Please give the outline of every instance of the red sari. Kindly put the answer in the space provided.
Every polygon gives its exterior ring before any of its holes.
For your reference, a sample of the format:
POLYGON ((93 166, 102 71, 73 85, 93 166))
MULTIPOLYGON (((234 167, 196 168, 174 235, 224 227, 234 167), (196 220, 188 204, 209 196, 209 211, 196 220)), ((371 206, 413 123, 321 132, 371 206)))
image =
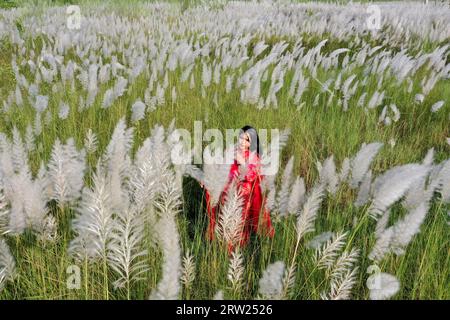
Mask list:
MULTIPOLYGON (((243 202, 242 215, 244 226, 241 234, 240 245, 246 245, 249 240, 251 231, 257 233, 259 232, 270 237, 274 237, 274 229, 271 223, 270 214, 265 205, 265 199, 262 194, 261 185, 262 180, 260 158, 255 152, 250 153, 247 149, 244 154, 247 164, 247 169, 245 173, 243 171, 241 179, 239 177, 244 169, 236 161, 231 165, 228 180, 220 197, 219 203, 213 208, 210 202, 210 193, 205 189, 205 193, 207 205, 207 210, 209 221, 207 233, 207 238, 213 241, 217 216, 216 214, 220 207, 225 201, 226 193, 233 181, 237 182, 238 190, 242 192, 243 202), (262 223, 259 218, 262 210, 262 223)), ((231 253, 232 245, 229 243, 228 248, 231 253)))

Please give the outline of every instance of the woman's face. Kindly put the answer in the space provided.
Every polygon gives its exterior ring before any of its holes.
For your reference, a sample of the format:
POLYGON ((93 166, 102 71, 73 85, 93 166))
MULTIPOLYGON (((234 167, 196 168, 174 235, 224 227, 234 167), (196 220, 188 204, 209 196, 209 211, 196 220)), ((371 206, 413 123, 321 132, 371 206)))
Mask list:
POLYGON ((242 151, 244 151, 249 150, 250 144, 251 143, 249 134, 245 132, 241 134, 239 138, 239 146, 242 151))

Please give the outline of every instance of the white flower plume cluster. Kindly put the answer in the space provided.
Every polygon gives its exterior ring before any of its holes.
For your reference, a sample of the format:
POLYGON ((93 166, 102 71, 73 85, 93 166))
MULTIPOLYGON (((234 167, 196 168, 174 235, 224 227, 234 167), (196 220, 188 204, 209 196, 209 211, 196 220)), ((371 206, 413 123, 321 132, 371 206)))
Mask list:
MULTIPOLYGON (((157 108, 180 100, 178 90, 170 80, 172 73, 181 71, 180 82, 189 82, 190 90, 199 89, 203 97, 212 96, 216 105, 220 103, 216 88, 223 86, 228 94, 233 90, 239 93, 242 102, 259 108, 279 107, 281 94, 287 95, 300 112, 305 104, 305 97, 313 95, 314 106, 323 102, 327 108, 335 104, 347 112, 353 100, 370 112, 384 105, 378 120, 388 125, 400 121, 402 109, 394 103, 386 104, 387 93, 408 82, 410 99, 424 103, 439 80, 448 78, 449 72, 446 56, 447 45, 439 45, 430 53, 419 52, 412 56, 405 50, 390 50, 380 45, 373 47, 364 37, 367 8, 361 4, 353 4, 351 10, 342 10, 335 4, 301 4, 287 3, 272 5, 233 2, 225 4, 220 11, 190 10, 181 15, 168 4, 140 5, 142 12, 154 17, 156 22, 120 17, 94 6, 83 13, 90 22, 90 27, 67 33, 58 32, 65 24, 63 8, 56 8, 46 13, 46 19, 32 19, 20 8, 14 14, 23 20, 24 29, 19 33, 9 12, 0 12, 4 27, 0 35, 12 43, 20 54, 14 56, 11 63, 17 84, 11 91, 3 104, 3 111, 30 105, 36 112, 36 119, 43 117, 50 122, 54 120, 49 109, 54 104, 58 106, 58 119, 65 122, 72 111, 82 112, 89 108, 111 108, 120 100, 127 101, 133 122, 140 121, 157 108), (300 39, 290 45, 284 39, 270 45, 260 38, 253 44, 249 35, 259 32, 264 20, 264 36, 291 37, 298 35, 298 30, 319 38, 327 37, 312 48, 305 47, 300 39), (52 93, 64 90, 74 91, 82 87, 77 103, 47 94, 43 85, 51 85, 52 93), (340 48, 328 53, 323 49, 329 41, 328 36, 341 41, 352 40, 354 48, 340 48), (147 82, 143 96, 127 99, 136 81, 143 78, 147 82), (25 45, 25 38, 35 38, 43 33, 48 40, 41 49, 33 40, 30 51, 25 45), (377 85, 367 93, 367 82, 368 77, 376 79, 377 85), (419 92, 413 92, 412 79, 420 78, 419 92), (194 37, 181 36, 198 33, 206 36, 201 42, 194 37), (329 79, 318 75, 319 68, 328 71, 329 79), (321 84, 321 92, 314 93, 312 83, 321 84), (68 52, 74 50, 76 57, 69 58, 68 52), (149 35, 138 30, 155 30, 149 35), (268 92, 264 94, 263 86, 268 86, 268 92), (285 14, 296 18, 286 20, 285 14), (166 17, 175 22, 168 25, 166 17), (32 73, 32 80, 24 76, 32 73), (307 14, 314 9, 315 15, 307 14), (193 77, 200 74, 198 81, 193 77), (199 20, 199 15, 207 17, 199 20)), ((437 5, 425 11, 419 4, 397 4, 379 4, 383 12, 384 36, 390 45, 413 45, 416 38, 441 43, 449 37, 448 16, 437 5), (420 27, 416 22, 419 17, 421 21, 420 27)), ((430 112, 437 112, 444 107, 446 101, 440 100, 431 105, 430 112)), ((36 133, 41 132, 40 119, 36 124, 36 133)))
POLYGON ((0 239, 0 292, 1 292, 6 282, 13 279, 15 272, 15 261, 5 240, 1 238, 0 239))

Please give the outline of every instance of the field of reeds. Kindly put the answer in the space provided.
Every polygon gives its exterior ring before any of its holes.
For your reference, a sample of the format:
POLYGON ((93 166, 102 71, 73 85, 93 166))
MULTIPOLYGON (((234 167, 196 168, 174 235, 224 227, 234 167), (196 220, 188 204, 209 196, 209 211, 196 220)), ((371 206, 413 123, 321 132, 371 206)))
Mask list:
POLYGON ((372 7, 365 3, 338 4, 279 1, 215 1, 146 3, 82 1, 78 11, 61 3, 11 2, 0 10, 0 299, 450 299, 450 55, 450 4, 394 2, 379 3, 372 7), (263 189, 275 230, 274 238, 254 236, 249 244, 228 254, 226 244, 237 233, 231 226, 241 213, 239 194, 229 197, 220 217, 216 241, 206 240, 207 220, 203 184, 217 197, 226 182, 227 164, 195 164, 184 142, 176 137, 179 128, 194 134, 196 120, 206 129, 238 129, 248 124, 258 129, 279 130, 278 140, 269 135, 261 153, 264 160, 279 153, 279 171, 264 177, 263 189), (180 151, 178 161, 174 161, 174 150, 180 151))

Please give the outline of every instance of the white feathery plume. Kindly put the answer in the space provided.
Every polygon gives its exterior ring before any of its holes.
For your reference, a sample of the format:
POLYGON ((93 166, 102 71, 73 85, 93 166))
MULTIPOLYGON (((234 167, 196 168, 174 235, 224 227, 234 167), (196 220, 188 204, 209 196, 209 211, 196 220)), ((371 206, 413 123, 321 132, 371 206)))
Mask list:
POLYGON ((369 199, 370 195, 370 191, 372 180, 372 172, 370 169, 365 175, 361 184, 359 190, 355 204, 356 207, 360 207, 366 204, 369 199))
POLYGON ((285 167, 282 178, 281 186, 276 199, 276 205, 278 212, 280 216, 286 216, 288 213, 288 209, 291 183, 292 179, 293 168, 294 158, 292 155, 285 167))
POLYGON ((127 83, 128 85, 128 80, 120 76, 119 77, 116 82, 113 91, 113 95, 114 99, 118 99, 117 98, 122 96, 124 93, 126 89, 127 83))
POLYGON ((378 123, 385 122, 386 118, 387 110, 388 110, 387 106, 384 106, 380 115, 378 119, 378 123))
POLYGON ((107 108, 111 106, 114 101, 114 90, 115 89, 111 88, 105 91, 102 104, 102 108, 107 108))
POLYGON ((224 300, 223 292, 224 291, 220 290, 218 291, 217 291, 213 298, 213 300, 224 300))
POLYGON ((82 69, 78 75, 77 78, 82 86, 84 90, 88 90, 89 82, 89 75, 87 71, 83 69, 82 69))
MULTIPOLYGON (((177 99, 177 93, 175 85, 173 88, 172 86, 171 97, 172 103, 174 103, 177 99)), ((216 104, 217 106, 217 91, 215 94, 215 98, 216 104)))
POLYGON ((259 281, 259 294, 265 299, 273 299, 277 300, 282 298, 283 292, 283 278, 285 271, 285 265, 283 261, 278 261, 269 265, 264 271, 262 276, 259 281))
POLYGON ((42 126, 41 115, 40 113, 36 113, 34 120, 34 130, 35 136, 39 136, 42 132, 42 126))
POLYGON ((69 253, 74 256, 79 260, 88 259, 107 258, 107 248, 113 232, 113 209, 111 199, 110 187, 108 185, 107 174, 103 171, 98 162, 96 171, 93 176, 93 184, 92 188, 84 187, 81 202, 77 209, 77 215, 72 224, 76 237, 69 243, 69 253))
POLYGON ((444 203, 450 203, 450 158, 442 163, 436 171, 436 176, 431 180, 429 189, 431 193, 435 190, 441 194, 441 198, 444 203))
POLYGON ((79 112, 83 111, 86 107, 86 105, 84 97, 81 95, 80 94, 79 99, 78 112, 79 112))
POLYGON ((305 188, 304 179, 299 176, 298 175, 292 186, 292 188, 291 193, 290 193, 288 202, 287 211, 290 213, 296 214, 300 209, 305 199, 305 193, 306 189, 305 188))
POLYGON ((35 149, 35 138, 32 126, 30 125, 32 124, 28 124, 26 128, 25 139, 24 137, 25 143, 25 148, 27 153, 30 153, 34 151, 35 149))
POLYGON ((377 221, 376 227, 375 230, 375 235, 376 239, 379 239, 381 236, 382 238, 383 233, 387 228, 389 221, 391 210, 392 209, 387 209, 377 221))
POLYGON ((193 63, 191 63, 183 72, 181 76, 180 81, 183 82, 187 81, 195 64, 193 63))
POLYGON ((156 229, 158 239, 164 255, 162 278, 158 284, 157 288, 152 291, 149 299, 154 300, 171 300, 178 299, 180 289, 181 263, 181 250, 179 240, 179 234, 177 228, 176 218, 181 202, 181 190, 178 189, 173 172, 169 172, 161 188, 158 201, 154 202, 160 217, 156 229))
POLYGON ((228 190, 224 205, 219 215, 218 220, 218 225, 216 231, 220 237, 228 244, 232 244, 234 246, 239 243, 243 231, 244 223, 242 216, 243 197, 239 192, 237 184, 233 181, 228 190))
POLYGON ((5 240, 0 238, 0 292, 1 292, 4 286, 6 281, 11 280, 13 279, 15 272, 15 261, 5 240))
POLYGON ((47 108, 48 104, 48 96, 46 96, 38 95, 37 97, 36 95, 36 100, 34 106, 34 107, 38 113, 41 113, 47 108))
MULTIPOLYGON (((430 182, 427 188, 426 183, 428 178, 426 175, 422 178, 415 181, 408 190, 405 195, 402 204, 407 210, 411 210, 415 208, 422 203, 425 203, 431 200, 432 197, 437 186, 431 177, 431 172, 429 177, 430 182)), ((432 170, 437 167, 431 164, 429 164, 432 168, 432 170)), ((430 161, 424 158, 424 162, 428 162, 430 161)))
POLYGON ((331 284, 331 291, 327 294, 322 293, 320 297, 324 300, 345 300, 351 298, 351 291, 357 279, 357 275, 358 267, 356 267, 350 270, 349 270, 343 275, 337 278, 333 278, 331 284))
POLYGON ((322 247, 316 250, 315 254, 314 259, 316 266, 320 269, 328 269, 334 264, 337 257, 339 253, 345 244, 346 239, 347 235, 347 231, 343 233, 338 233, 322 247))
POLYGON ((17 105, 19 106, 23 106, 23 100, 22 95, 20 89, 18 85, 16 85, 15 94, 15 100, 17 105))
POLYGON ((108 82, 110 79, 110 64, 107 64, 102 66, 101 65, 98 76, 100 84, 102 84, 108 82))
POLYGON ((422 179, 429 173, 430 168, 429 166, 414 164, 405 165, 394 167, 375 179, 372 186, 373 200, 369 212, 371 216, 375 218, 380 215, 395 202, 400 199, 413 184, 422 179))
POLYGON ((86 106, 91 106, 94 102, 98 92, 98 78, 97 73, 98 69, 98 65, 94 63, 89 65, 89 69, 88 72, 89 76, 88 85, 87 89, 88 91, 86 102, 86 106))
POLYGON ((187 250, 183 258, 183 263, 182 274, 180 278, 182 284, 185 286, 186 290, 189 290, 195 279, 196 273, 196 269, 194 257, 191 253, 187 250))
POLYGON ((48 109, 45 113, 45 123, 47 126, 51 123, 52 119, 52 112, 49 110, 48 109))
POLYGON ((320 171, 319 170, 320 181, 326 188, 329 193, 333 195, 336 193, 338 187, 339 181, 338 177, 336 173, 336 169, 334 161, 334 156, 332 155, 326 159, 323 164, 320 171))
POLYGON ((0 234, 6 233, 9 222, 9 213, 10 215, 9 205, 7 200, 4 194, 4 192, 1 185, 0 186, 0 234))
POLYGON ((420 228, 422 224, 425 219, 429 207, 428 203, 423 203, 408 213, 404 218, 400 220, 393 226, 394 232, 392 239, 392 249, 397 255, 404 254, 404 249, 411 241, 414 236, 420 232, 420 228))
POLYGON ((364 144, 355 156, 351 161, 352 165, 351 180, 350 187, 354 189, 358 187, 359 184, 363 179, 366 173, 369 169, 370 165, 372 161, 379 151, 383 144, 383 143, 377 142, 368 144, 364 144))
POLYGON ((293 289, 295 285, 296 275, 297 266, 295 262, 292 265, 286 269, 283 279, 283 293, 281 298, 283 299, 287 299, 288 298, 290 293, 293 289))
POLYGON ((444 101, 442 100, 440 101, 439 101, 433 104, 431 108, 431 111, 434 113, 440 110, 444 104, 444 101))
POLYGON ((155 168, 154 164, 151 157, 147 157, 143 163, 135 164, 129 182, 129 186, 130 194, 132 198, 133 202, 137 207, 139 212, 147 211, 147 216, 153 223, 154 217, 150 215, 148 210, 152 203, 159 189, 157 185, 158 181, 158 173, 155 168))
POLYGON ((219 200, 219 198, 228 180, 229 171, 230 165, 226 164, 214 163, 210 164, 204 163, 203 166, 203 177, 204 181, 202 182, 205 186, 209 192, 211 196, 211 205, 215 206, 219 200))
POLYGON ((403 254, 406 247, 415 235, 420 232, 420 228, 425 218, 429 206, 427 203, 423 203, 416 208, 412 210, 403 218, 390 227, 386 229, 379 235, 372 251, 370 252, 369 256, 370 260, 381 261, 385 255, 391 251, 398 255, 403 254))
MULTIPOLYGON (((135 184, 134 182, 133 194, 139 194, 139 196, 135 197, 136 201, 144 206, 144 207, 148 205, 154 195, 158 192, 164 180, 164 176, 169 172, 169 167, 171 164, 171 159, 170 148, 166 140, 164 129, 162 126, 156 125, 152 131, 151 137, 147 138, 137 152, 135 158, 135 162, 133 167, 135 184)), ((180 179, 176 179, 178 184, 180 179)))
MULTIPOLYGON (((299 104, 303 94, 308 86, 309 84, 309 78, 307 78, 305 79, 302 74, 300 74, 298 87, 294 99, 294 103, 298 105, 299 104)), ((301 103, 300 106, 297 106, 297 110, 300 110, 302 106, 301 107, 301 103)))
POLYGON ((86 134, 84 141, 84 145, 86 150, 88 154, 93 154, 97 149, 98 143, 97 136, 93 131, 91 128, 89 128, 86 134))
POLYGON ((150 136, 151 149, 149 152, 151 160, 153 159, 155 170, 160 174, 156 177, 161 177, 163 173, 167 173, 168 169, 171 164, 171 146, 168 145, 164 126, 157 125, 152 129, 151 138, 150 136))
POLYGON ((52 184, 52 192, 51 199, 57 200, 60 205, 71 203, 80 197, 84 182, 83 179, 86 166, 84 150, 80 152, 77 151, 73 138, 69 138, 66 144, 61 144, 59 139, 56 140, 53 146, 51 157, 48 166, 49 169, 48 174, 50 180, 52 184))
POLYGON ((23 206, 26 217, 27 226, 31 227, 35 231, 39 232, 40 234, 43 230, 46 214, 47 216, 47 209, 46 202, 45 191, 39 180, 33 181, 32 180, 30 175, 25 175, 23 170, 22 173, 25 179, 23 180, 24 184, 22 187, 27 191, 26 195, 22 195, 23 201, 23 206))
POLYGON ((61 101, 61 102, 59 106, 59 110, 58 117, 63 120, 67 119, 67 118, 69 114, 70 109, 68 104, 64 102, 61 101))
POLYGON ((244 272, 244 267, 242 254, 237 250, 236 250, 234 251, 233 251, 228 270, 228 273, 227 277, 231 284, 232 289, 235 293, 239 290, 242 285, 243 276, 244 272))
POLYGON ((367 92, 364 92, 360 97, 358 101, 357 106, 361 107, 365 104, 365 100, 367 96, 367 92))
POLYGON ((212 72, 208 65, 205 63, 203 63, 202 68, 202 82, 203 86, 207 88, 210 84, 211 82, 212 72))
POLYGON ((396 121, 397 123, 400 118, 400 112, 396 105, 395 104, 391 104, 390 107, 391 111, 392 109, 393 115, 392 119, 395 123, 396 121))
POLYGON ((144 93, 144 101, 146 105, 147 109, 145 110, 148 112, 155 111, 156 109, 156 97, 152 96, 150 90, 149 91, 148 87, 144 93))
POLYGON ((325 232, 324 232, 316 236, 305 245, 309 248, 316 249, 317 249, 332 238, 334 237, 334 233, 329 231, 325 232))
POLYGON ((253 48, 253 57, 257 57, 269 46, 263 41, 259 41, 253 48))
POLYGON ((233 75, 227 75, 226 80, 226 93, 230 93, 232 89, 233 85, 234 78, 233 75))
POLYGON ((356 278, 358 267, 353 267, 356 263, 359 256, 359 250, 353 248, 350 252, 346 251, 341 254, 339 258, 335 261, 330 271, 330 267, 328 267, 327 270, 331 278, 331 290, 329 294, 322 293, 321 295, 322 299, 328 299, 337 300, 348 299, 350 298, 351 290, 353 286, 356 282, 356 278))
POLYGON ((372 109, 376 107, 382 103, 384 96, 384 92, 381 92, 375 91, 368 103, 367 108, 372 109))
POLYGON ((26 179, 23 174, 15 175, 9 179, 9 186, 11 194, 8 197, 10 204, 10 208, 9 219, 7 228, 3 233, 20 234, 23 232, 26 227, 26 215, 24 211, 23 197, 21 195, 20 190, 23 190, 24 180, 26 179))
POLYGON ((415 102, 420 103, 422 103, 424 100, 425 96, 422 94, 416 94, 415 97, 415 102))
POLYGON ((121 208, 126 202, 127 195, 124 189, 125 186, 130 174, 131 162, 129 153, 131 149, 133 141, 133 137, 134 127, 126 129, 125 117, 122 117, 118 122, 114 130, 110 141, 102 158, 103 169, 108 173, 108 177, 110 180, 109 186, 111 189, 111 200, 114 208, 121 208))
POLYGON ((349 251, 344 251, 335 262, 331 270, 331 278, 338 278, 344 275, 348 271, 355 265, 358 259, 359 255, 359 250, 354 248, 353 248, 349 251))
POLYGON ((370 300, 386 300, 390 298, 398 292, 400 288, 400 284, 397 278, 391 274, 383 273, 376 273, 367 279, 367 285, 370 290, 370 300))
POLYGON ((349 175, 351 169, 350 160, 349 158, 344 158, 343 162, 342 163, 341 170, 339 174, 339 181, 342 182, 347 181, 347 179, 349 175))
POLYGON ((369 259, 376 261, 381 261, 384 257, 390 250, 390 246, 393 234, 393 227, 391 226, 380 233, 382 234, 377 235, 377 239, 375 244, 372 250, 369 255, 369 259))
POLYGON ((266 200, 266 206, 269 211, 273 211, 273 210, 275 207, 275 201, 276 189, 274 188, 272 188, 268 193, 266 200))
POLYGON ((221 64, 217 64, 214 69, 213 76, 213 80, 215 84, 219 84, 220 83, 221 75, 221 64))
POLYGON ((422 164, 427 165, 432 165, 434 160, 434 147, 433 147, 429 149, 425 157, 422 162, 422 164))
POLYGON ((162 86, 158 83, 157 85, 155 98, 156 104, 156 106, 159 106, 164 105, 165 101, 165 90, 163 86, 162 86))
POLYGON ((29 173, 28 160, 28 156, 26 151, 26 147, 24 143, 20 134, 19 130, 14 126, 12 132, 13 130, 13 139, 11 147, 11 158, 13 167, 15 172, 17 173, 24 170, 29 173))
POLYGON ((141 100, 137 100, 132 106, 132 114, 131 118, 132 122, 136 122, 143 119, 145 116, 145 110, 146 106, 145 105, 141 100))
POLYGON ((117 211, 115 216, 111 223, 111 240, 108 244, 108 251, 107 256, 108 264, 119 274, 119 278, 114 283, 114 287, 125 287, 129 296, 130 287, 131 283, 139 280, 143 280, 142 274, 148 270, 148 266, 145 260, 141 258, 147 254, 147 250, 141 249, 145 235, 144 230, 144 221, 142 213, 137 211, 137 208, 129 204, 124 210, 117 211))
POLYGON ((44 220, 42 224, 42 229, 38 237, 38 240, 43 243, 50 242, 54 243, 57 239, 58 235, 57 234, 57 222, 55 217, 49 214, 44 218, 44 220))
POLYGON ((13 140, 11 144, 3 134, 1 141, 1 149, 0 156, 1 163, 0 172, 0 176, 3 180, 4 190, 4 194, 7 200, 10 204, 10 209, 8 225, 4 233, 21 234, 26 227, 31 227, 36 231, 40 231, 42 226, 42 222, 47 211, 44 190, 39 181, 33 181, 32 177, 28 164, 26 151, 18 131, 14 126, 13 131, 13 140))
POLYGON ((319 184, 314 187, 309 194, 297 219, 296 225, 297 239, 301 239, 305 234, 314 231, 314 223, 321 204, 324 196, 324 189, 323 185, 319 184))

